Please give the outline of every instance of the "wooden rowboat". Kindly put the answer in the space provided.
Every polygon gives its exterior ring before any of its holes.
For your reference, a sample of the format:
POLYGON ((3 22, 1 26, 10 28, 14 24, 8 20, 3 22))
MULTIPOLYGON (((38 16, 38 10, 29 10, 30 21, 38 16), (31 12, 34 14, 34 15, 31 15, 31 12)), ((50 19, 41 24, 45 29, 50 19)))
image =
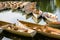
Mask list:
POLYGON ((42 18, 42 14, 43 14, 41 10, 34 9, 33 11, 33 15, 32 19, 37 23, 39 23, 40 22, 42 18))
POLYGON ((48 12, 44 12, 42 16, 44 20, 46 23, 53 22, 57 22, 58 20, 56 19, 58 19, 56 15, 53 14, 48 12))
POLYGON ((32 33, 20 32, 14 30, 4 29, 5 30, 11 33, 22 36, 29 37, 34 37, 34 36, 36 33, 36 31, 32 32, 32 33))
POLYGON ((21 36, 25 36, 25 37, 34 37, 36 33, 36 31, 27 27, 25 27, 23 24, 20 24, 21 26, 16 26, 15 24, 7 24, 0 27, 1 28, 4 30, 8 31, 9 32, 14 34, 21 35, 21 36), (23 25, 23 26, 22 26, 23 25), (24 26, 24 27, 23 27, 24 26))
POLYGON ((49 37, 56 38, 60 39, 60 30, 55 28, 50 27, 45 25, 46 26, 42 25, 36 24, 23 21, 20 20, 19 22, 23 23, 23 24, 28 26, 30 28, 35 30, 39 33, 49 37))

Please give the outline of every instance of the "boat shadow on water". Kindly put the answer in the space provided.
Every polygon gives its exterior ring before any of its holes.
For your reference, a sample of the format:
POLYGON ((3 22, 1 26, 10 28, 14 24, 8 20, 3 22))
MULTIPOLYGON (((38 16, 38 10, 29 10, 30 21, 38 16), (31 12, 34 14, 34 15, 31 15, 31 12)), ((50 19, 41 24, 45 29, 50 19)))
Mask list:
POLYGON ((9 38, 15 40, 60 40, 58 39, 57 39, 45 36, 41 34, 37 33, 33 38, 31 37, 25 37, 23 36, 10 33, 9 32, 4 30, 1 34, 0 37, 1 40, 3 37, 9 38))

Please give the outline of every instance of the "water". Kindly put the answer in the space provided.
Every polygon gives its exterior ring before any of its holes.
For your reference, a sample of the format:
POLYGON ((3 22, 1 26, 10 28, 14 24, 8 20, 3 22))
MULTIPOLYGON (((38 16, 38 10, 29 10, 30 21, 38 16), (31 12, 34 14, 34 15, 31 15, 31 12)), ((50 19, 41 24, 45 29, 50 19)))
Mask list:
MULTIPOLYGON (((60 21, 60 0, 39 0, 41 1, 36 4, 38 4, 37 9, 39 9, 43 11, 44 12, 50 12, 58 16, 58 21, 60 21)), ((35 23, 32 19, 32 17, 31 17, 28 19, 27 20, 24 14, 23 16, 21 11, 17 12, 19 11, 13 12, 10 10, 8 11, 6 11, 0 12, 0 20, 3 21, 14 23, 16 23, 17 19, 26 21, 30 22, 35 23)), ((0 39, 3 40, 48 40, 49 39, 50 40, 55 38, 50 38, 42 35, 40 34, 36 34, 35 37, 31 38, 19 36, 9 33, 5 31, 3 31, 0 35, 0 39)), ((39 24, 46 24, 43 20, 43 18, 40 23, 39 21, 39 24)))

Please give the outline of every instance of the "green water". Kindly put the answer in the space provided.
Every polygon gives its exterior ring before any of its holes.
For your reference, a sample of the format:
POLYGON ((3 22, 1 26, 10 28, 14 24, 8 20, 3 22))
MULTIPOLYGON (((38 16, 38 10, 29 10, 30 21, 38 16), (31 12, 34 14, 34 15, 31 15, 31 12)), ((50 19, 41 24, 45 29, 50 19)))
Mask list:
MULTIPOLYGON (((33 0, 31 1, 36 1, 37 3, 37 9, 39 9, 43 11, 44 12, 50 12, 58 16, 58 21, 60 21, 60 0, 33 0)), ((58 39, 51 38, 40 34, 36 34, 35 37, 31 38, 30 37, 26 37, 15 35, 5 31, 3 31, 0 35, 0 40, 56 40, 58 39)))

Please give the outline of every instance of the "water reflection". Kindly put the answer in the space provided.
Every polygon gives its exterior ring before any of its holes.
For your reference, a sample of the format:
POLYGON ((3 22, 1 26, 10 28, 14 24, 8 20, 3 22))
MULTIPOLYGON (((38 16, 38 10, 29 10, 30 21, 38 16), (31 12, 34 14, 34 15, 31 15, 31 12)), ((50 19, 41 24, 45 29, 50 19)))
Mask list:
POLYGON ((45 1, 41 0, 42 1, 38 2, 39 7, 42 11, 47 12, 53 12, 55 9, 55 7, 53 3, 54 3, 54 0, 43 0, 45 1))
POLYGON ((56 7, 60 8, 60 0, 54 0, 55 2, 56 7))
MULTIPOLYGON (((54 38, 49 38, 51 37, 44 36, 41 34, 36 34, 35 37, 31 38, 32 37, 26 37, 13 34, 10 33, 6 31, 3 31, 0 37, 2 38, 0 40, 52 40, 50 39, 54 40, 53 39, 55 40, 54 38)), ((59 40, 57 38, 56 40, 59 40)))

